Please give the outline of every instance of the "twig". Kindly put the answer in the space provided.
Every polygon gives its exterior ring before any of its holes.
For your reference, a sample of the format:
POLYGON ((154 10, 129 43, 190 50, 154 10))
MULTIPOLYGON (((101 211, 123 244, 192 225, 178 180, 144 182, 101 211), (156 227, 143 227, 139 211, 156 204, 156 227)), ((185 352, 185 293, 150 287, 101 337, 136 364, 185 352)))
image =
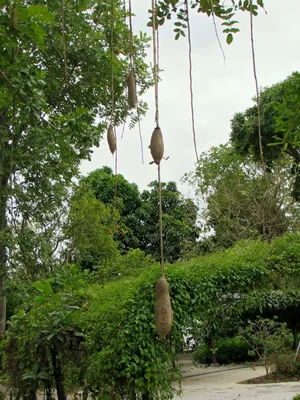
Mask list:
POLYGON ((0 73, 4 80, 8 83, 9 87, 13 89, 13 87, 10 81, 7 77, 5 73, 1 70, 0 69, 0 73))

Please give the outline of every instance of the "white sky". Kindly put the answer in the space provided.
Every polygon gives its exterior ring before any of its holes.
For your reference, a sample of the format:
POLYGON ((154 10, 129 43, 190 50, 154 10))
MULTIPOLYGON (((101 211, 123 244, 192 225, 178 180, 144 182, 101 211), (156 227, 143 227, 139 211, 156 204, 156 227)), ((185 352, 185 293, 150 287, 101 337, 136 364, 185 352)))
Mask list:
MULTIPOLYGON (((225 65, 215 34, 212 19, 200 14, 193 12, 191 18, 193 57, 195 114, 198 152, 206 151, 212 146, 227 142, 229 138, 231 119, 236 112, 243 111, 253 104, 251 100, 255 93, 251 54, 249 13, 239 13, 236 19, 240 21, 239 27, 241 31, 234 35, 234 42, 229 46, 225 43, 226 36, 219 27, 219 34, 226 57, 225 65)), ((188 44, 185 38, 174 41, 173 21, 167 21, 160 31, 160 68, 163 69, 159 91, 160 115, 160 125, 164 136, 165 156, 171 156, 168 160, 161 163, 162 181, 176 181, 179 188, 185 195, 189 194, 189 189, 179 183, 182 176, 194 168, 195 158, 192 136, 188 72, 188 44)), ((254 21, 254 27, 257 69, 259 86, 268 86, 283 80, 294 71, 300 70, 300 0, 265 0, 266 15, 262 9, 254 21)), ((145 164, 141 164, 141 154, 138 128, 131 130, 126 127, 123 139, 119 140, 123 127, 119 128, 118 172, 131 182, 136 182, 141 190, 145 189, 149 183, 157 178, 157 167, 148 163, 152 160, 148 147, 152 132, 155 127, 154 116, 154 87, 143 97, 150 107, 147 115, 141 123, 144 144, 145 164)), ((84 175, 93 170, 107 165, 114 169, 114 162, 104 136, 99 148, 94 151, 91 162, 82 162, 81 171, 84 175)), ((143 30, 151 36, 151 29, 146 26, 148 19, 148 9, 152 5, 150 0, 132 0, 132 8, 136 16, 133 22, 135 31, 143 30)), ((150 48, 149 61, 153 61, 150 48)))

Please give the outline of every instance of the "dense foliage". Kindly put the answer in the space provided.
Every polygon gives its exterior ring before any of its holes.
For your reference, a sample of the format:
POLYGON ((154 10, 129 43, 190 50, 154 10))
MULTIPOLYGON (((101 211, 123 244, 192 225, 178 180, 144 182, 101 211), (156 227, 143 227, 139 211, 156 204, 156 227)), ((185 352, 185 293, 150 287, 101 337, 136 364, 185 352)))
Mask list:
MULTIPOLYGON (((0 1, 0 86, 1 90, 0 111, 0 290, 3 291, 6 268, 23 267, 28 274, 36 277, 53 267, 53 255, 60 239, 60 226, 71 184, 77 174, 81 160, 90 157, 92 146, 98 146, 103 133, 112 116, 111 87, 112 62, 115 70, 114 95, 116 124, 123 123, 128 116, 134 116, 127 103, 126 90, 126 78, 130 65, 128 56, 111 56, 112 26, 114 31, 113 44, 123 49, 125 54, 129 54, 129 29, 126 23, 123 3, 115 0, 113 14, 110 2, 99 2, 95 0, 82 0, 74 2, 19 0, 15 3, 0 1)), ((147 66, 144 62, 145 50, 148 40, 142 33, 139 37, 134 37, 133 53, 135 58, 136 71, 141 95, 150 84, 147 66)), ((1 292, 0 323, 0 333, 5 329, 5 297, 1 292)), ((145 106, 141 101, 139 111, 143 114, 145 106)))
POLYGON ((193 353, 193 359, 196 363, 205 364, 210 364, 212 359, 212 353, 214 352, 217 360, 219 364, 242 363, 248 361, 252 361, 258 359, 249 354, 250 347, 247 343, 242 337, 238 336, 223 338, 219 338, 214 342, 215 348, 212 350, 208 344, 203 344, 200 348, 193 353))
MULTIPOLYGON (((300 114, 299 110, 300 76, 299 72, 295 72, 285 80, 270 87, 262 89, 260 95, 261 121, 262 143, 264 159, 269 169, 272 171, 272 167, 281 156, 282 151, 289 155, 291 160, 290 164, 291 172, 296 178, 294 187, 291 190, 296 200, 299 200, 299 186, 300 178, 298 173, 300 160, 299 143, 299 128, 300 114)), ((231 141, 237 153, 246 156, 250 153, 259 161, 260 155, 258 133, 258 127, 257 106, 255 105, 242 112, 236 113, 231 122, 231 141)))
MULTIPOLYGON (((81 351, 85 353, 76 371, 84 381, 86 389, 96 396, 117 395, 125 399, 140 395, 148 399, 171 398, 175 390, 172 381, 179 374, 174 361, 183 344, 183 333, 189 328, 197 342, 202 343, 208 326, 213 326, 214 334, 230 334, 249 317, 254 318, 258 315, 279 315, 280 321, 287 322, 294 334, 299 329, 297 322, 291 326, 288 313, 278 314, 289 306, 299 310, 300 300, 298 285, 300 278, 300 243, 298 233, 277 239, 270 244, 259 241, 240 244, 231 249, 167 267, 167 276, 170 286, 174 320, 173 329, 165 342, 157 336, 154 325, 154 286, 159 273, 158 265, 138 270, 131 262, 133 270, 131 276, 115 277, 115 282, 97 284, 97 275, 83 277, 73 272, 66 281, 59 277, 52 281, 44 281, 33 285, 42 292, 42 298, 34 293, 28 297, 28 305, 13 318, 7 336, 5 350, 22 375, 37 380, 42 384, 42 378, 33 373, 33 367, 39 373, 46 368, 41 368, 39 358, 35 355, 35 365, 30 361, 35 353, 37 344, 50 346, 56 335, 60 335, 67 331, 71 336, 79 333, 81 351), (53 317, 57 323, 57 330, 48 332, 43 322, 53 324, 53 317), (232 324, 224 325, 224 314, 232 324), (33 323, 33 318, 41 320, 39 324, 33 323), (57 301, 62 302, 62 307, 57 307, 57 301)), ((73 368, 65 348, 59 348, 63 365, 63 376, 69 376, 73 368)), ((48 358, 48 372, 53 379, 53 366, 48 358)), ((26 379, 22 384, 22 390, 26 390, 26 379)))
MULTIPOLYGON (((122 252, 138 248, 156 260, 160 260, 160 248, 158 204, 158 185, 156 180, 148 185, 149 189, 140 193, 136 184, 130 183, 119 173, 116 178, 109 167, 103 167, 92 172, 81 181, 82 187, 79 191, 84 192, 90 190, 95 198, 111 209, 112 216, 111 218, 114 222, 114 228, 110 228, 119 244, 119 248, 122 252)), ((196 245, 196 240, 198 236, 197 219, 197 207, 193 200, 184 198, 179 191, 175 182, 162 182, 162 201, 165 260, 169 263, 188 256, 196 245)), ((84 199, 81 209, 84 213, 84 199)), ((94 259, 94 266, 99 260, 94 259)), ((84 194, 83 199, 88 195, 84 194)))
MULTIPOLYGON (((144 60, 148 39, 143 33, 132 38, 126 22, 128 13, 123 1, 80 0, 75 2, 40 0, 0 1, 0 89, 0 321, 2 378, 16 398, 36 399, 39 389, 51 400, 55 388, 59 400, 65 400, 68 392, 80 390, 96 399, 122 399, 169 400, 180 391, 180 374, 176 355, 185 347, 184 336, 190 335, 198 352, 205 346, 213 355, 230 362, 246 357, 247 346, 238 333, 255 340, 255 350, 263 340, 255 334, 262 320, 267 327, 275 314, 288 339, 292 334, 295 347, 300 329, 300 243, 299 224, 297 185, 299 164, 299 74, 295 73, 284 82, 262 91, 261 101, 263 142, 267 166, 266 172, 257 163, 257 107, 235 116, 232 122, 231 146, 221 146, 203 154, 192 178, 208 206, 202 217, 205 234, 212 231, 214 236, 206 241, 222 248, 232 248, 205 256, 189 259, 197 250, 197 207, 193 201, 182 196, 174 182, 162 183, 163 227, 167 276, 174 315, 172 330, 165 341, 159 337, 154 325, 155 285, 160 272, 159 264, 158 189, 157 181, 150 182, 149 189, 140 193, 136 185, 105 167, 76 182, 80 162, 90 157, 92 147, 97 145, 112 118, 118 125, 130 118, 132 127, 147 108, 140 97, 152 83, 144 60), (126 93, 126 76, 132 65, 129 53, 133 56, 140 103, 136 110, 129 110, 126 93), (4 336, 7 297, 8 301, 8 329, 4 336)), ((232 0, 229 7, 219 0, 192 0, 181 3, 176 0, 163 0, 158 2, 155 18, 159 26, 176 14, 175 31, 176 39, 185 35, 190 9, 222 20, 229 45, 238 29, 235 14, 240 10, 256 14, 264 1, 232 0)), ((271 341, 281 348, 282 340, 265 336, 264 351, 257 355, 269 362, 271 341)), ((278 371, 289 365, 277 357, 278 371)))
POLYGON ((291 158, 286 155, 274 161, 270 171, 264 173, 260 164, 251 154, 243 155, 238 154, 230 144, 214 147, 200 155, 200 159, 195 172, 186 177, 194 187, 197 195, 203 205, 201 211, 202 231, 206 236, 210 232, 210 236, 203 239, 211 248, 218 247, 229 247, 239 240, 252 239, 261 237, 265 240, 270 240, 287 232, 297 232, 299 228, 299 204, 291 194, 295 181, 295 176, 289 173, 291 158))

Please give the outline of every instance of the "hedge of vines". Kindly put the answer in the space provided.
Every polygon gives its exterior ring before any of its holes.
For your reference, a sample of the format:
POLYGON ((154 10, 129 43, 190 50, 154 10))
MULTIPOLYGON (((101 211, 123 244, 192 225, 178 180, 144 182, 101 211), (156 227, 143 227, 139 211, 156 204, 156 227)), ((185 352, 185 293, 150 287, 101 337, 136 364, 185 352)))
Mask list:
POLYGON ((74 270, 62 281, 60 276, 50 281, 45 294, 42 287, 36 288, 44 293, 31 295, 23 307, 12 319, 3 346, 4 358, 10 383, 19 391, 30 387, 48 388, 55 383, 55 372, 51 357, 54 345, 60 362, 65 388, 81 388, 98 399, 108 398, 121 399, 171 399, 179 390, 180 373, 175 362, 176 356, 182 347, 184 329, 202 321, 204 327, 208 322, 216 329, 221 328, 224 315, 242 320, 245 315, 285 313, 292 329, 297 328, 293 322, 300 306, 300 292, 298 288, 300 280, 300 235, 294 234, 279 238, 270 244, 258 241, 241 243, 229 250, 175 264, 167 268, 167 277, 169 282, 174 314, 174 323, 171 333, 165 342, 155 333, 154 318, 154 286, 159 273, 158 265, 148 266, 134 276, 128 276, 106 284, 100 284, 74 270), (27 382, 27 387, 20 388, 13 377, 16 371, 22 382, 27 382), (55 319, 56 329, 51 329, 55 319))

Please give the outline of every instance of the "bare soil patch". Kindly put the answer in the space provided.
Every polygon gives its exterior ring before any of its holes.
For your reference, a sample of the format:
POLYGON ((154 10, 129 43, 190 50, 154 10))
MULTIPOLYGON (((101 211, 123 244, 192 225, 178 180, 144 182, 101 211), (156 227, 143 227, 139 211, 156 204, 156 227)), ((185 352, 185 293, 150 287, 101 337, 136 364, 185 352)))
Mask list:
POLYGON ((300 376, 294 377, 290 377, 273 373, 271 373, 267 376, 265 375, 238 382, 240 384, 266 384, 271 383, 290 382, 299 382, 300 380, 300 376))

